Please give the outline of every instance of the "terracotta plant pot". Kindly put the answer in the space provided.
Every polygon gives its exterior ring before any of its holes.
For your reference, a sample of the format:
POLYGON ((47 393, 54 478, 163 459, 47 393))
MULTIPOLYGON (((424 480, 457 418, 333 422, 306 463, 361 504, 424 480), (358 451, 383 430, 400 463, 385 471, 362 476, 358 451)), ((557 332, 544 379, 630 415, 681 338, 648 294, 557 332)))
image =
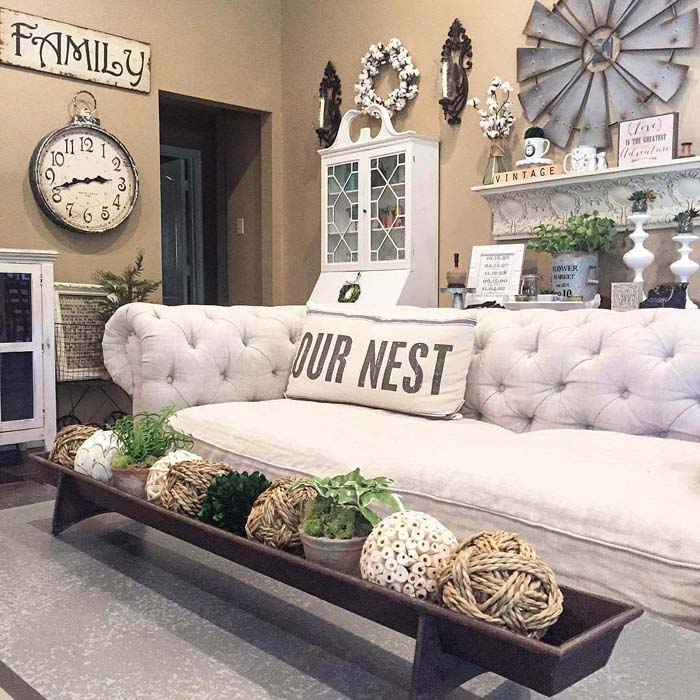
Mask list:
POLYGON ((306 559, 331 569, 356 576, 360 576, 360 560, 366 537, 358 537, 348 540, 343 540, 318 537, 312 537, 300 530, 300 535, 306 559))
POLYGON ((130 468, 128 469, 113 469, 110 485, 130 495, 145 499, 146 497, 146 483, 150 468, 130 468))

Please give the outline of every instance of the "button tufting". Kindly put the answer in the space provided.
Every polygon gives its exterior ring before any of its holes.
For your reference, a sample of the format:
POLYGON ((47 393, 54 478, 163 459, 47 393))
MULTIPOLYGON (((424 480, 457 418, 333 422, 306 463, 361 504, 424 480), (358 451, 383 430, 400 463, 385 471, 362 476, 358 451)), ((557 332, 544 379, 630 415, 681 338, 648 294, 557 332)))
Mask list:
POLYGON ((498 388, 498 390, 500 393, 504 393, 506 391, 506 387, 504 384, 500 384, 498 388))
POLYGON ((560 384, 555 388, 557 393, 561 393, 565 390, 566 386, 566 383, 563 382, 560 384))
POLYGON ((168 375, 167 380, 166 378, 167 383, 172 384, 174 380, 174 378, 172 375, 168 375))
POLYGON ((620 394, 621 398, 625 399, 629 399, 630 397, 630 391, 628 390, 622 390, 620 394))

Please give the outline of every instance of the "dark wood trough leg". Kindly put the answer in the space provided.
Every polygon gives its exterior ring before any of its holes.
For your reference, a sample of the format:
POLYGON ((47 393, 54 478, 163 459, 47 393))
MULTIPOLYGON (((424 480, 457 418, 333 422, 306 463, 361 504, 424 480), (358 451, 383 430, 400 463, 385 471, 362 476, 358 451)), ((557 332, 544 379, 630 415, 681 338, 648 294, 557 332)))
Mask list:
POLYGON ((410 700, 445 700, 448 694, 469 680, 484 673, 483 669, 462 660, 444 651, 440 639, 438 627, 435 617, 427 616, 420 616, 417 633, 410 696, 410 700))
POLYGON ((109 512, 89 501, 80 495, 76 481, 66 474, 60 473, 58 481, 58 489, 55 501, 52 525, 52 534, 58 535, 71 526, 93 516, 109 512))

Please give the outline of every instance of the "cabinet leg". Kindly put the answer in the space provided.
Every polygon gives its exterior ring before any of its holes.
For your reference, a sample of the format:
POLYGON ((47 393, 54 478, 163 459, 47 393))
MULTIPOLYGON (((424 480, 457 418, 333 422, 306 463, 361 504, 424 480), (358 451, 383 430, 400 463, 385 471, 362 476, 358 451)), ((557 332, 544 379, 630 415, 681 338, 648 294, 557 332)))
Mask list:
POLYGON ((108 511, 87 500, 80 495, 75 480, 65 474, 60 474, 58 482, 58 489, 55 501, 52 525, 52 534, 58 535, 71 526, 87 518, 104 513, 108 511))
POLYGON ((438 625, 434 618, 427 616, 421 616, 419 621, 414 658, 410 696, 410 700, 445 700, 448 694, 469 680, 485 672, 482 669, 447 653, 443 649, 440 639, 438 625))

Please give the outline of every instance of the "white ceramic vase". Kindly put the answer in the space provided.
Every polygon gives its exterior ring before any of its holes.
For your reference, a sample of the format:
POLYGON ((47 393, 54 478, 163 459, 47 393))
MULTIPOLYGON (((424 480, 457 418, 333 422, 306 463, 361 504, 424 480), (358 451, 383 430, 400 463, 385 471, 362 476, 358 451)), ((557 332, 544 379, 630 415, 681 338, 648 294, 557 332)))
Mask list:
POLYGON ((654 254, 643 246, 645 242, 650 236, 644 229, 644 225, 651 217, 647 214, 633 214, 628 217, 631 222, 635 225, 635 230, 629 235, 629 239, 633 242, 634 246, 623 258, 626 265, 635 273, 634 282, 640 283, 644 282, 643 275, 644 271, 652 264, 655 258, 654 254))
MULTIPOLYGON (((692 275, 696 274, 700 269, 700 264, 690 259, 690 255, 693 251, 692 245, 700 239, 700 236, 690 233, 680 233, 672 239, 680 245, 680 258, 670 266, 671 272, 678 278, 681 283, 687 283, 692 275)), ((691 300, 688 295, 686 306, 687 309, 696 309, 698 308, 691 300)))

